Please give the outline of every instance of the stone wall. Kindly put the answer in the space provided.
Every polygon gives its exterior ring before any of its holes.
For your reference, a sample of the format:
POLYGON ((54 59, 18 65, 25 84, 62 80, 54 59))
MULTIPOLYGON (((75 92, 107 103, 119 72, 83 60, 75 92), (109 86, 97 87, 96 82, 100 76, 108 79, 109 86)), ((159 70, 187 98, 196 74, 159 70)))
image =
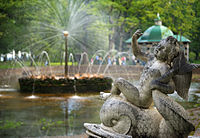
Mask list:
MULTIPOLYGON (((99 65, 89 66, 82 65, 79 69, 79 66, 69 66, 69 75, 72 76, 75 74, 79 73, 84 74, 82 73, 99 74, 104 74, 104 76, 110 76, 115 78, 118 77, 127 77, 129 78, 141 76, 140 75, 143 68, 142 66, 132 66, 134 65, 126 66, 117 66, 119 65, 111 66, 107 66, 103 65, 100 67, 99 65)), ((1 69, 0 72, 0 77, 2 78, 6 78, 15 76, 20 77, 25 76, 28 74, 26 73, 37 75, 45 75, 50 76, 48 75, 63 76, 64 74, 64 66, 54 66, 50 67, 46 67, 36 68, 32 67, 21 69, 22 68, 14 69, 1 69)))
MULTIPOLYGON (((104 74, 104 76, 108 76, 114 79, 120 77, 130 80, 138 80, 140 76, 143 69, 143 66, 134 65, 124 66, 114 65, 116 66, 109 66, 109 67, 104 65, 100 67, 99 65, 95 65, 91 66, 82 65, 79 69, 79 66, 69 66, 69 75, 71 76, 79 72, 80 73, 88 73, 97 74, 99 69, 99 74, 104 74)), ((33 73, 31 74, 38 75, 36 74, 40 75, 40 74, 44 75, 48 75, 50 76, 51 74, 57 76, 63 76, 64 74, 64 66, 53 66, 51 67, 47 66, 49 67, 44 67, 38 68, 30 67, 22 69, 21 68, 13 69, 0 69, 0 85, 5 84, 12 83, 10 84, 16 85, 16 81, 18 81, 18 77, 19 78, 23 76, 26 76, 26 72, 33 73)), ((194 77, 198 79, 200 78, 200 69, 197 69, 193 71, 194 77)))

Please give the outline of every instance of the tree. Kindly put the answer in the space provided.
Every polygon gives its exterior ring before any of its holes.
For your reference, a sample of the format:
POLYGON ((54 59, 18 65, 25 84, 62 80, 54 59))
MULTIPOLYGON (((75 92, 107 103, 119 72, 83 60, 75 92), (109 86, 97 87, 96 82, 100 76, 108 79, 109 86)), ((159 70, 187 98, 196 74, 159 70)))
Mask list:
POLYGON ((99 27, 99 24, 103 24, 103 20, 100 19, 88 13, 87 6, 88 1, 84 2, 84 0, 57 0, 59 1, 51 0, 31 0, 33 1, 25 0, 6 0, 0 2, 0 53, 7 53, 13 49, 17 50, 30 51, 37 55, 44 50, 50 53, 49 55, 54 55, 61 52, 63 50, 64 44, 63 31, 67 30, 70 33, 69 38, 69 44, 72 51, 81 53, 82 52, 94 53, 97 49, 106 49, 107 43, 107 39, 104 37, 107 35, 104 27, 99 27))
POLYGON ((122 47, 122 42, 127 36, 130 37, 134 31, 139 28, 145 30, 150 26, 151 26, 153 21, 156 17, 157 13, 160 13, 161 17, 163 21, 164 25, 168 26, 174 32, 177 34, 181 31, 183 35, 187 36, 191 35, 190 31, 192 27, 192 23, 195 19, 194 14, 194 10, 193 12, 192 5, 194 4, 194 0, 189 1, 177 0, 162 0, 164 1, 156 0, 96 0, 92 2, 92 7, 97 10, 94 10, 95 15, 99 12, 102 16, 102 12, 106 14, 107 24, 110 31, 109 37, 110 45, 115 40, 121 40, 115 42, 115 47, 121 51, 122 47))
POLYGON ((0 2, 0 50, 1 48, 0 53, 6 53, 12 51, 13 49, 17 50, 21 49, 24 39, 22 39, 22 37, 27 31, 27 26, 29 25, 30 21, 31 20, 29 15, 32 10, 30 7, 34 6, 33 3, 34 2, 30 2, 27 0, 6 0, 0 2))
POLYGON ((132 33, 139 29, 145 30, 149 27, 153 25, 153 21, 159 12, 164 25, 168 27, 176 34, 180 33, 188 38, 192 41, 191 48, 198 56, 199 34, 199 1, 197 0, 152 0, 86 0, 88 1, 80 0, 33 0, 32 1, 26 0, 6 0, 0 2, 0 53, 5 53, 10 51, 13 49, 22 49, 27 51, 31 51, 38 55, 43 50, 47 51, 53 55, 61 52, 64 48, 64 41, 62 31, 66 30, 71 33, 69 43, 71 51, 76 53, 85 51, 91 54, 100 49, 115 49, 122 51, 125 40, 131 37, 132 33))
POLYGON ((130 6, 131 0, 95 0, 90 3, 90 5, 92 8, 93 15, 94 14, 100 16, 101 16, 105 19, 106 25, 109 31, 108 33, 110 34, 108 35, 109 41, 109 49, 113 49, 115 48, 119 50, 120 52, 122 49, 122 45, 124 40, 125 28, 126 25, 133 26, 135 22, 134 20, 131 20, 131 17, 130 19, 128 13, 130 6))
POLYGON ((199 60, 200 46, 200 38, 199 40, 200 32, 200 2, 199 0, 195 0, 194 4, 193 5, 193 9, 195 13, 194 18, 195 16, 195 20, 192 23, 192 29, 190 30, 191 36, 190 34, 190 38, 192 42, 190 48, 191 51, 195 53, 195 60, 199 60))

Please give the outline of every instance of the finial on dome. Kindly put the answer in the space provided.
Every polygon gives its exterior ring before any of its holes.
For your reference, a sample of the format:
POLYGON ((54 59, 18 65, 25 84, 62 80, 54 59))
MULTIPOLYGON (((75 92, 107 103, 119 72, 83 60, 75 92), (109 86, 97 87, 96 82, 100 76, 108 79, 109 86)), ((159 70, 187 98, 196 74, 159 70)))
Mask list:
POLYGON ((157 13, 157 17, 158 18, 154 19, 156 25, 162 25, 162 23, 159 13, 157 13))
POLYGON ((160 17, 159 13, 157 13, 157 16, 160 20, 160 17))

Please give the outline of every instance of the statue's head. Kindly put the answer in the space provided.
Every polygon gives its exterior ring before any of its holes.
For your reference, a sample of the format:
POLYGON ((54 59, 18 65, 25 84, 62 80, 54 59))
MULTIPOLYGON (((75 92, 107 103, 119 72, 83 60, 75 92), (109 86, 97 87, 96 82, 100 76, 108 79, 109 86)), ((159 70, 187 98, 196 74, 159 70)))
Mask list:
POLYGON ((174 58, 178 56, 180 50, 179 45, 177 39, 172 36, 170 36, 165 39, 161 40, 154 50, 154 56, 159 60, 166 62, 170 64, 173 60, 174 58))

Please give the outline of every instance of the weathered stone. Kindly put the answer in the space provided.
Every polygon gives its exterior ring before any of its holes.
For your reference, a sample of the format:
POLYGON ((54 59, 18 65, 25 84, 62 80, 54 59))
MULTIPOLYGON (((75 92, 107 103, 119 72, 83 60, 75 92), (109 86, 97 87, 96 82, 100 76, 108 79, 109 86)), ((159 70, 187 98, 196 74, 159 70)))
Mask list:
MULTIPOLYGON (((104 137, 106 136, 114 138, 120 137, 119 134, 135 137, 152 137, 165 138, 174 137, 172 138, 187 137, 190 132, 194 130, 194 127, 192 123, 191 124, 187 114, 184 108, 167 95, 172 93, 176 90, 181 97, 187 98, 188 90, 190 85, 191 79, 191 74, 193 69, 200 67, 200 65, 193 65, 187 63, 179 46, 176 39, 172 37, 165 38, 167 39, 161 41, 155 49, 155 55, 154 59, 148 62, 144 68, 143 72, 141 76, 139 86, 137 87, 132 84, 124 79, 120 78, 114 81, 110 94, 101 92, 100 94, 103 99, 106 100, 102 107, 101 106, 100 115, 101 125, 89 124, 85 124, 86 130, 87 128, 88 135, 93 136, 104 137), (156 108, 151 108, 152 102, 153 101, 156 108)), ((142 32, 138 31, 133 35, 132 41, 133 53, 137 55, 134 56, 140 56, 144 55, 139 49, 136 38, 140 36, 142 32)))

